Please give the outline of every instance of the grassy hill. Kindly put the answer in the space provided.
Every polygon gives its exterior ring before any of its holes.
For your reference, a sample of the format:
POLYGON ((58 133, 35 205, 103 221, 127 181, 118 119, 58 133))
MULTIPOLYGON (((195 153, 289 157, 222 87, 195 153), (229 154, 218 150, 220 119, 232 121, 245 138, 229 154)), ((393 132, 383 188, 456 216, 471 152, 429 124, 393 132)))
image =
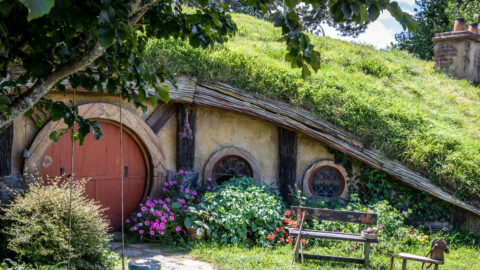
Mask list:
POLYGON ((401 161, 412 169, 418 171, 446 189, 453 190, 462 197, 480 192, 480 87, 464 80, 456 80, 433 70, 433 63, 417 59, 405 52, 393 50, 376 50, 372 47, 323 37, 311 37, 322 57, 322 69, 305 81, 301 78, 299 69, 293 69, 284 61, 285 45, 279 41, 280 29, 274 28, 272 24, 246 15, 232 14, 240 30, 237 35, 224 45, 205 50, 194 49, 187 42, 172 39, 152 41, 150 51, 153 62, 164 67, 172 73, 196 76, 201 81, 219 81, 229 83, 245 91, 252 92, 305 108, 322 118, 361 137, 367 145, 380 150, 388 156, 401 161))

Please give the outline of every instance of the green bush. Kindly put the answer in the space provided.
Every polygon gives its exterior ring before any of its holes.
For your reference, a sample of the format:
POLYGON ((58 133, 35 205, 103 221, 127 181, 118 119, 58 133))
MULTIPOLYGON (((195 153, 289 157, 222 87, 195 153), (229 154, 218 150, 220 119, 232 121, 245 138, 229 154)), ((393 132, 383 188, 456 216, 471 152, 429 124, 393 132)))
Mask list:
POLYGON ((246 244, 259 244, 263 246, 269 245, 266 236, 277 227, 281 225, 284 205, 282 201, 272 192, 267 187, 255 183, 254 179, 247 177, 233 178, 221 185, 216 187, 210 192, 206 193, 197 207, 205 214, 205 221, 211 230, 211 235, 214 240, 222 244, 226 244, 230 243, 237 244, 241 243, 246 244))
MULTIPOLYGON (((23 194, 19 195, 6 206, 3 218, 5 225, 3 232, 6 237, 7 248, 15 253, 19 261, 27 263, 42 264, 49 264, 66 263, 68 255, 69 193, 68 185, 62 184, 57 180, 52 180, 50 184, 43 185, 39 183, 44 181, 37 181, 29 186, 28 190, 23 194)), ((99 204, 91 200, 86 199, 83 195, 85 184, 80 181, 75 183, 72 192, 72 209, 71 213, 72 221, 71 255, 73 265, 80 269, 106 269, 112 265, 108 247, 109 237, 107 233, 108 223, 99 204)))

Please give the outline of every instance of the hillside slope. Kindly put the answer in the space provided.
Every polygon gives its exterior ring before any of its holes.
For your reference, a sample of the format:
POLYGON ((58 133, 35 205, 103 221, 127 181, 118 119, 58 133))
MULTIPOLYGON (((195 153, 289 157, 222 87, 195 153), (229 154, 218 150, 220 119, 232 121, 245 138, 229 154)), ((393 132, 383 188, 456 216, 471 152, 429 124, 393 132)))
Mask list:
POLYGON ((205 50, 194 49, 187 42, 172 39, 152 41, 150 51, 153 62, 166 68, 171 73, 195 76, 201 81, 219 81, 228 83, 240 89, 287 102, 292 105, 305 108, 322 118, 359 136, 368 145, 382 151, 387 156, 401 161, 411 168, 421 173, 447 190, 453 190, 462 198, 473 195, 478 198, 480 186, 480 87, 464 80, 456 80, 433 70, 433 62, 419 60, 404 52, 376 50, 369 46, 320 37, 312 36, 313 42, 322 54, 322 68, 305 81, 301 78, 299 69, 292 69, 284 60, 285 44, 278 41, 281 32, 270 23, 246 15, 232 14, 239 29, 239 33, 226 44, 205 50))

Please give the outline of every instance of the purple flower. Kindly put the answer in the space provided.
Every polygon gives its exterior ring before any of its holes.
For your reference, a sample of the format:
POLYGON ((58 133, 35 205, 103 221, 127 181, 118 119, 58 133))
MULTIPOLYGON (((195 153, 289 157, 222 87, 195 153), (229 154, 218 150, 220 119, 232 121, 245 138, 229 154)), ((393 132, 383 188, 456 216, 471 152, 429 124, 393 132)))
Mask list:
POLYGON ((127 219, 126 218, 125 223, 130 223, 130 221, 131 220, 127 219))
POLYGON ((137 213, 137 217, 142 217, 142 214, 141 213, 137 213))
POLYGON ((166 198, 166 202, 168 203, 172 201, 171 200, 170 198, 166 198))
POLYGON ((207 186, 206 190, 207 188, 207 190, 211 190, 211 186, 207 186))
POLYGON ((353 251, 356 249, 353 247, 350 249, 353 251))
POLYGON ((154 203, 157 204, 158 204, 158 200, 154 200, 154 203))
POLYGON ((163 200, 159 200, 159 204, 164 204, 163 200))
POLYGON ((379 227, 382 228, 383 226, 383 224, 380 224, 379 227))
POLYGON ((173 184, 177 184, 177 183, 176 179, 174 182, 173 180, 173 184))
POLYGON ((185 190, 185 193, 187 193, 187 195, 190 191, 189 187, 188 189, 187 187, 185 190))
POLYGON ((168 190, 164 187, 163 189, 162 187, 162 191, 165 192, 168 190))
POLYGON ((166 182, 165 181, 164 186, 167 186, 165 187, 169 186, 168 182, 166 182))
POLYGON ((186 213, 189 212, 185 209, 183 210, 185 214, 186 213))
POLYGON ((155 219, 155 223, 158 224, 159 223, 159 219, 155 219))
POLYGON ((136 222, 137 220, 137 218, 133 218, 133 221, 136 222))
POLYGON ((152 230, 150 230, 150 235, 154 235, 156 233, 152 230))
POLYGON ((145 232, 143 230, 139 230, 139 234, 143 234, 145 232))
POLYGON ((172 221, 174 220, 174 216, 170 216, 169 218, 171 222, 172 221))
POLYGON ((163 217, 167 218, 169 216, 167 215, 169 214, 165 213, 164 212, 163 217))
POLYGON ((164 235, 164 232, 162 231, 159 233, 162 235, 164 235))
POLYGON ((183 179, 181 182, 182 186, 184 183, 183 179))
POLYGON ((179 188, 183 189, 185 187, 183 185, 179 185, 179 188))
POLYGON ((164 209, 168 209, 168 207, 165 203, 163 206, 164 209))
POLYGON ((207 181, 210 182, 213 180, 211 178, 207 178, 207 181))
POLYGON ((166 217, 161 217, 161 219, 162 223, 166 223, 167 221, 166 217))
POLYGON ((146 211, 147 209, 147 207, 143 206, 141 208, 142 213, 146 211))
POLYGON ((195 196, 197 195, 197 192, 196 191, 192 191, 192 195, 195 196))
POLYGON ((181 229, 178 225, 176 228, 176 232, 182 231, 181 230, 181 229))
POLYGON ((150 222, 147 220, 146 222, 145 220, 145 225, 148 226, 149 226, 150 222))
POLYGON ((165 228, 165 223, 160 223, 159 228, 162 230, 166 229, 165 228))
POLYGON ((179 171, 180 174, 183 174, 184 172, 181 168, 179 171))
POLYGON ((148 199, 146 200, 150 200, 150 196, 145 197, 148 199))

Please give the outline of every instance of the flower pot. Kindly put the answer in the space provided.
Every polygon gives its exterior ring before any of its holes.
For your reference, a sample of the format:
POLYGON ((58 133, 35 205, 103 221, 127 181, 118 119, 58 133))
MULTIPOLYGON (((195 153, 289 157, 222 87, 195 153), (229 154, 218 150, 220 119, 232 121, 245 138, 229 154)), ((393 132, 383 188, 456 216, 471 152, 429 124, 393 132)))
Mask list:
POLYGON ((468 30, 469 31, 473 33, 479 34, 479 32, 478 23, 474 22, 473 22, 471 23, 470 24, 468 30))
POLYGON ((204 240, 206 235, 206 231, 207 230, 203 229, 203 234, 201 238, 198 237, 197 233, 197 229, 186 229, 188 235, 190 240, 194 241, 203 240, 204 240))

